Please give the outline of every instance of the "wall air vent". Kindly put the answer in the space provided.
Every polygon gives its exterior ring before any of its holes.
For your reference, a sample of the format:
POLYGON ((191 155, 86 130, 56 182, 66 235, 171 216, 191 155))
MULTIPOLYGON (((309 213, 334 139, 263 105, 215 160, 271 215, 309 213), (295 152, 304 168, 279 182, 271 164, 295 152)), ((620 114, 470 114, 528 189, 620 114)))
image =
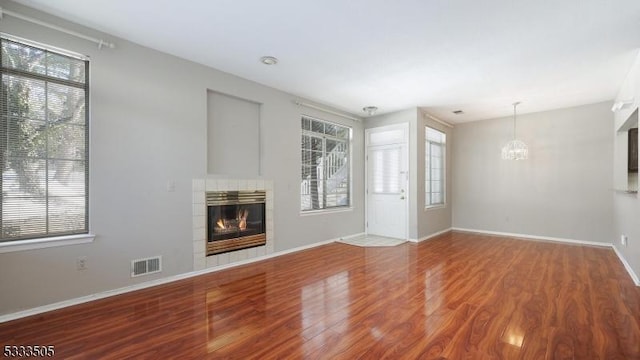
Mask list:
POLYGON ((162 269, 161 264, 161 256, 154 257, 134 260, 131 263, 131 277, 135 277, 145 275, 161 272, 162 269))

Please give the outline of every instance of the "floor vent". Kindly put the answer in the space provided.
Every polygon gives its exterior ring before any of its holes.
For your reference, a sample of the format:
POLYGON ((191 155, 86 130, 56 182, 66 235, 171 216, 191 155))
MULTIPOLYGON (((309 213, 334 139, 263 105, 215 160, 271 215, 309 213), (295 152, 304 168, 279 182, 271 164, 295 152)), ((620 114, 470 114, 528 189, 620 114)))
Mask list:
POLYGON ((147 258, 143 259, 133 260, 131 264, 131 277, 136 277, 138 276, 151 274, 161 272, 161 255, 156 257, 147 258))

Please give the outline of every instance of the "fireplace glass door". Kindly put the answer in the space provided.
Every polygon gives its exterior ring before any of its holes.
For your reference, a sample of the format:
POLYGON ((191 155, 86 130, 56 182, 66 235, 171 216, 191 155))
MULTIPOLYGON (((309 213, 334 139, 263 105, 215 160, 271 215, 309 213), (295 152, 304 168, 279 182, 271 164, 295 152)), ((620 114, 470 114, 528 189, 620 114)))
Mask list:
POLYGON ((256 204, 238 204, 228 205, 208 206, 208 218, 210 222, 208 227, 209 231, 209 241, 215 241, 243 237, 265 233, 265 220, 264 203, 256 204))

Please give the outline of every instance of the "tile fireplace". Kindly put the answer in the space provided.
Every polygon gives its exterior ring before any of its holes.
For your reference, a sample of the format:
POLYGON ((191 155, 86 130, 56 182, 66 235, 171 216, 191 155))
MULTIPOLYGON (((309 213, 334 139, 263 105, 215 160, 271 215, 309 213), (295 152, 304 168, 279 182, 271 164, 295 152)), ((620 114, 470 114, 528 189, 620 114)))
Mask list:
POLYGON ((194 270, 198 270, 220 266, 260 257, 273 253, 275 248, 274 229, 274 196, 273 181, 265 179, 229 179, 208 177, 193 180, 193 250, 194 270), (217 209, 209 208, 220 205, 217 209))

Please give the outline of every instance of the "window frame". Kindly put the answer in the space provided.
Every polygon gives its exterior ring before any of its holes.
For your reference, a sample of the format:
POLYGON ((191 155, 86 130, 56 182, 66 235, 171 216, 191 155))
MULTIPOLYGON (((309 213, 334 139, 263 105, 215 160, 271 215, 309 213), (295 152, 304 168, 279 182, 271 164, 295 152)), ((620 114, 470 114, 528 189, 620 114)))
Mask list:
MULTIPOLYGON (((302 146, 305 136, 322 140, 322 158, 326 158, 326 144, 327 140, 343 142, 346 146, 346 164, 348 171, 346 193, 346 204, 340 205, 327 206, 326 195, 337 194, 345 194, 343 193, 327 193, 326 189, 328 181, 326 175, 323 171, 323 178, 315 181, 322 181, 323 190, 322 193, 322 207, 314 209, 314 208, 305 209, 303 206, 303 196, 311 194, 304 194, 302 190, 304 180, 302 171, 300 171, 299 211, 301 215, 309 215, 319 213, 347 211, 352 209, 352 180, 353 176, 352 165, 352 149, 353 127, 303 114, 300 117, 300 135, 301 145, 300 152, 301 156, 300 161, 300 169, 305 168, 304 159, 301 153, 305 150, 302 146), (346 138, 334 136, 304 128, 304 120, 321 122, 325 125, 336 126, 347 130, 347 134, 346 138)), ((326 167, 326 162, 322 167, 326 167)))
POLYGON ((447 178, 446 174, 447 166, 447 150, 446 133, 433 127, 427 125, 424 132, 425 140, 425 149, 424 153, 425 157, 425 179, 424 183, 425 187, 424 193, 425 209, 429 209, 445 207, 447 203, 447 193, 446 186, 447 178), (433 182, 432 178, 434 169, 431 164, 432 152, 432 146, 436 146, 440 148, 441 156, 438 158, 441 160, 440 179, 440 191, 432 191, 432 184, 426 185, 433 182), (430 140, 428 134, 429 131, 434 131, 442 135, 443 141, 438 141, 430 140), (442 202, 433 203, 433 194, 437 193, 441 193, 442 202))
MULTIPOLYGON (((77 125, 83 127, 84 144, 83 157, 79 159, 84 162, 84 189, 82 197, 84 198, 84 213, 83 226, 67 231, 52 231, 49 227, 49 209, 45 210, 45 232, 37 234, 26 234, 22 236, 6 237, 0 232, 0 253, 44 248, 92 242, 95 237, 90 231, 90 223, 89 212, 90 196, 89 192, 90 156, 89 140, 90 132, 90 61, 89 57, 66 50, 11 35, 4 33, 0 33, 1 43, 10 42, 34 48, 57 57, 67 58, 83 62, 84 77, 82 80, 66 79, 49 74, 42 74, 25 70, 2 66, 2 56, 0 52, 0 76, 16 76, 32 81, 39 81, 43 83, 46 92, 49 84, 64 86, 83 90, 84 111, 82 115, 83 121, 77 125)), ((76 161, 75 159, 52 156, 47 148, 44 157, 34 157, 46 162, 60 160, 76 161)), ((0 116, 9 116, 9 109, 0 107, 0 116)), ((49 188, 49 173, 46 169, 45 188, 49 188)), ((47 129, 49 126, 49 117, 46 113, 43 121, 47 129)), ((48 204, 51 194, 44 192, 45 203, 48 204)), ((48 107, 48 100, 45 94, 45 112, 48 107)), ((0 211, 0 223, 4 216, 0 211)), ((3 176, 3 169, 0 169, 0 176, 3 176)), ((4 89, 4 80, 0 85, 4 89)), ((3 197, 0 193, 0 201, 3 201, 3 197)), ((71 123, 66 126, 76 126, 71 123)), ((7 146, 6 142, 1 146, 7 146)))

